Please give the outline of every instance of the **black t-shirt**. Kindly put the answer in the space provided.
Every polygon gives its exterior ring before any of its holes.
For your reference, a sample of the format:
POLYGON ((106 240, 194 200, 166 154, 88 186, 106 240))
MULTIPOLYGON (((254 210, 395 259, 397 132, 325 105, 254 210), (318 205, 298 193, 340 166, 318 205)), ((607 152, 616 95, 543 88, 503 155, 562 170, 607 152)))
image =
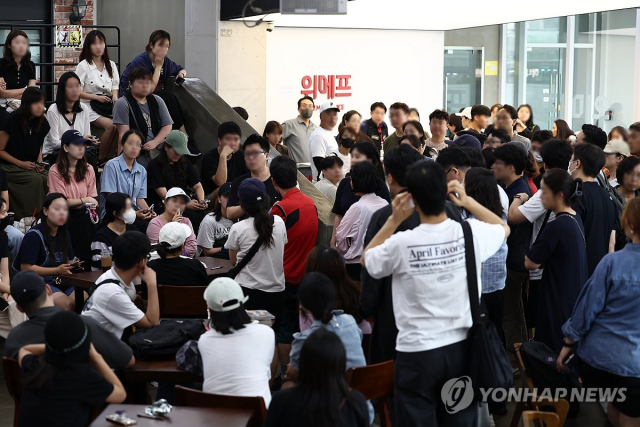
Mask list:
POLYGON ((25 88, 28 84, 28 80, 36 80, 35 64, 30 60, 30 67, 21 66, 19 71, 16 67, 11 67, 3 58, 0 62, 0 77, 4 78, 8 90, 25 88))
POLYGON ((595 182, 584 182, 582 190, 582 196, 578 200, 575 210, 582 220, 585 230, 587 245, 587 251, 588 273, 590 277, 600 260, 608 253, 609 244, 611 232, 615 229, 616 219, 616 209, 613 201, 607 192, 595 182))
POLYGON ((169 259, 157 259, 153 260, 148 263, 149 267, 155 271, 158 284, 176 286, 180 285, 195 286, 205 286, 209 284, 206 270, 202 262, 196 259, 178 257, 169 259))
POLYGON ((8 243, 8 237, 6 233, 7 232, 0 232, 0 260, 3 258, 8 258, 9 256, 8 243))
MULTIPOLYGON (((360 197, 355 195, 352 190, 350 177, 346 177, 341 180, 336 191, 336 197, 332 211, 334 214, 344 216, 349 208, 358 201, 359 201, 360 197)), ((391 204, 390 194, 385 183, 380 180, 380 187, 376 194, 391 204)))
POLYGON ((3 191, 8 191, 8 183, 6 177, 6 173, 5 175, 4 169, 0 169, 0 192, 3 191))
MULTIPOLYGON (((67 257, 65 257, 61 247, 60 237, 61 235, 59 231, 53 239, 53 247, 56 254, 47 254, 48 250, 43 243, 40 230, 42 225, 36 225, 27 232, 24 237, 18 254, 17 265, 23 264, 27 264, 46 267, 56 267, 74 258, 74 252, 71 243, 71 236, 67 230, 67 257)), ((53 276, 44 276, 45 283, 53 285, 53 276)))
MULTIPOLYGON (((218 187, 211 179, 216 173, 219 164, 220 154, 216 147, 208 152, 203 156, 201 168, 201 181, 206 195, 209 194, 217 189, 218 187)), ((249 172, 245 163, 243 151, 241 150, 232 155, 231 159, 227 161, 227 182, 231 182, 236 178, 249 172)))
MULTIPOLYGON (((509 270, 523 272, 527 271, 524 265, 524 258, 530 246, 533 225, 530 222, 526 221, 520 224, 511 226, 511 233, 507 240, 508 249, 507 259, 506 263, 509 270)), ((509 205, 514 201, 514 196, 520 193, 526 193, 530 198, 532 195, 531 189, 527 181, 523 178, 519 178, 504 189, 509 199, 509 205)))
POLYGON ((155 189, 164 187, 167 191, 174 187, 180 187, 188 194, 196 184, 200 182, 198 175, 194 167, 189 160, 185 158, 187 162, 187 173, 186 182, 181 182, 177 176, 177 163, 171 164, 171 173, 169 179, 165 179, 162 173, 162 166, 159 161, 159 157, 150 161, 147 168, 148 190, 148 195, 147 202, 149 205, 154 204, 159 207, 161 198, 156 193, 155 189))
MULTIPOLYGON (((251 178, 251 174, 248 173, 233 180, 231 186, 227 207, 238 206, 240 205, 240 201, 238 195, 238 190, 241 183, 247 178, 251 178)), ((270 206, 271 206, 282 199, 281 195, 277 191, 273 185, 270 177, 265 181, 263 182, 265 186, 266 192, 270 199, 270 206)))
MULTIPOLYGON (((300 392, 298 387, 291 388, 279 391, 273 395, 263 427, 296 427, 306 425, 304 414, 306 408, 305 403, 305 394, 300 392)), ((365 398, 360 392, 351 389, 350 393, 353 400, 353 405, 345 404, 340 408, 340 425, 352 427, 367 427, 370 425, 368 411, 365 398)))
MULTIPOLYGON (((53 381, 53 391, 36 391, 25 385, 20 403, 20 425, 26 426, 73 427, 84 427, 90 424, 91 418, 91 410, 100 407, 114 390, 114 386, 102 376, 88 363, 78 363, 65 370, 58 370, 53 381)), ((31 355, 27 355, 22 360, 22 383, 36 372, 41 363, 45 363, 41 358, 31 355)))
MULTIPOLYGON (((18 111, 13 111, 5 120, 2 130, 6 132, 9 136, 9 140, 5 149, 6 152, 18 160, 23 161, 37 161, 41 149, 45 138, 50 130, 49 124, 45 118, 42 119, 39 130, 36 129, 36 119, 31 119, 30 124, 31 131, 24 132, 18 111)), ((2 162, 8 165, 8 162, 2 162)))

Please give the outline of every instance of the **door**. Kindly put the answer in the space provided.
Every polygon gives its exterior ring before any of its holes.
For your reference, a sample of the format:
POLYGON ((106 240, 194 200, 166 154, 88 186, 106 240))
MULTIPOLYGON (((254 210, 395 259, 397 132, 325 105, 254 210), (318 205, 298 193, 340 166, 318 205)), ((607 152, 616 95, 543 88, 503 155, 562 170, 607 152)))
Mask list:
POLYGON ((547 47, 537 46, 528 48, 527 54, 526 87, 526 100, 535 112, 534 121, 542 129, 551 129, 555 120, 563 117, 564 84, 565 57, 566 47, 547 47))
POLYGON ((445 47, 444 54, 444 98, 443 103, 446 110, 450 113, 457 112, 466 107, 482 103, 483 75, 484 77, 483 63, 483 48, 465 47, 445 47))

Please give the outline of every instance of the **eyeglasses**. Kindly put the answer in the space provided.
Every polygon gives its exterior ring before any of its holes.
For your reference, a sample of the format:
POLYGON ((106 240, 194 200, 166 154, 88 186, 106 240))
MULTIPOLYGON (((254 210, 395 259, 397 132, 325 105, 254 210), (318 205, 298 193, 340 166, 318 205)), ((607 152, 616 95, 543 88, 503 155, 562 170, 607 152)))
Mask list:
POLYGON ((447 175, 454 169, 456 168, 454 167, 452 167, 447 170, 445 175, 447 175))
POLYGON ((245 152, 244 154, 244 158, 247 159, 252 159, 256 158, 261 154, 266 154, 266 152, 264 151, 255 151, 253 152, 245 152))
POLYGON ((146 257, 147 261, 150 261, 152 257, 151 253, 147 254, 146 257))

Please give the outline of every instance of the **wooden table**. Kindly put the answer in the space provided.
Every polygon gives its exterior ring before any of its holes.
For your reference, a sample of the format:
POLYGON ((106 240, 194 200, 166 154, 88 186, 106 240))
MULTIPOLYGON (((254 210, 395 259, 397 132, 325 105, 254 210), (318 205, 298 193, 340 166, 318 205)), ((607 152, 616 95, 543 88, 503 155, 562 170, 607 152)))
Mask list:
POLYGON ((253 415, 253 411, 249 410, 218 408, 201 408, 179 407, 174 406, 172 411, 162 420, 156 420, 137 416, 138 413, 143 413, 147 405, 119 404, 110 404, 96 419, 90 426, 93 427, 114 427, 118 425, 107 420, 105 416, 114 414, 118 411, 122 410, 126 411, 128 417, 137 420, 136 426, 144 427, 151 426, 161 426, 165 427, 170 425, 196 427, 246 427, 253 415))
POLYGON ((203 378, 188 372, 178 369, 175 358, 170 360, 164 360, 146 361, 136 360, 134 365, 121 371, 122 376, 126 381, 135 382, 173 382, 177 383, 190 382, 202 382, 203 378))
MULTIPOLYGON (((61 283, 64 287, 69 286, 73 286, 80 289, 88 290, 98 279, 104 273, 101 271, 90 271, 61 276, 61 283)), ((197 259, 205 264, 209 281, 219 277, 226 276, 229 271, 233 266, 229 260, 218 259, 210 257, 198 257, 197 259), (221 268, 214 268, 216 267, 223 267, 221 268)), ((75 308, 77 313, 81 312, 84 305, 84 297, 83 292, 75 292, 75 308)), ((162 285, 162 278, 157 278, 158 282, 162 285)))

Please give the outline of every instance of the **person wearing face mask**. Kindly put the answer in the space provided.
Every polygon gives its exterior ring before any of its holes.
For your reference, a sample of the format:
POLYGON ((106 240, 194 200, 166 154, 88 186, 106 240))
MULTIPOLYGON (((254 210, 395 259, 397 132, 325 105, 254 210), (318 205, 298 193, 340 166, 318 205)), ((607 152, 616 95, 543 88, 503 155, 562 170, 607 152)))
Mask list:
POLYGON ((91 268, 94 272, 101 270, 101 258, 104 253, 112 253, 112 246, 115 239, 120 235, 127 231, 140 231, 134 224, 136 217, 136 213, 133 207, 130 197, 125 194, 116 192, 108 195, 106 199, 105 208, 105 215, 101 226, 96 233, 91 244, 91 251, 92 255, 91 268))
POLYGON ((187 240, 184 248, 182 254, 188 257, 194 257, 197 252, 197 241, 191 221, 186 217, 182 215, 185 211, 186 207, 191 200, 181 188, 175 187, 167 191, 164 202, 165 206, 164 212, 153 220, 150 223, 146 233, 153 245, 160 242, 159 237, 160 231, 167 223, 174 222, 186 224, 191 229, 191 233, 187 240))
POLYGON ((160 316, 157 287, 156 274, 147 264, 148 257, 151 247, 149 240, 144 234, 134 231, 127 231, 115 239, 113 243, 113 267, 99 277, 96 281, 96 288, 85 304, 82 315, 92 317, 106 330, 121 338, 126 329, 133 325, 137 328, 144 329, 159 324, 160 316), (148 295, 146 312, 142 312, 133 302, 136 298, 136 292, 133 280, 138 277, 145 282, 148 295))
POLYGON ((164 225, 161 229, 159 235, 159 246, 157 250, 160 257, 149 262, 148 266, 153 269, 160 278, 161 284, 173 286, 185 285, 194 286, 206 286, 209 281, 207 277, 207 272, 202 262, 196 259, 182 257, 181 254, 185 248, 187 239, 192 236, 193 232, 188 225, 176 222, 171 222, 164 225))
POLYGON ((343 127, 340 131, 338 137, 338 144, 339 148, 337 153, 337 157, 341 159, 343 164, 342 166, 343 176, 347 176, 351 168, 350 150, 356 142, 355 141, 355 134, 351 127, 343 127))
POLYGON ((295 118, 282 122, 283 132, 282 139, 284 144, 289 148, 291 157, 298 163, 308 163, 310 158, 309 151, 309 139, 312 133, 316 130, 317 126, 309 120, 313 114, 315 107, 314 100, 309 96, 304 96, 297 102, 299 115, 295 118))
POLYGON ((97 215, 94 210, 98 207, 95 171, 87 162, 85 158, 85 147, 92 143, 76 130, 67 130, 61 137, 61 147, 56 164, 51 167, 48 176, 49 193, 61 193, 67 197, 69 208, 69 231, 71 235, 71 244, 77 257, 86 262, 87 268, 91 257, 91 244, 96 228, 91 215, 97 215))
POLYGON ((350 110, 343 115, 341 122, 339 126, 339 132, 345 127, 351 128, 355 136, 356 143, 363 142, 368 142, 373 143, 373 140, 366 134, 361 130, 362 117, 358 111, 354 110, 350 110))

